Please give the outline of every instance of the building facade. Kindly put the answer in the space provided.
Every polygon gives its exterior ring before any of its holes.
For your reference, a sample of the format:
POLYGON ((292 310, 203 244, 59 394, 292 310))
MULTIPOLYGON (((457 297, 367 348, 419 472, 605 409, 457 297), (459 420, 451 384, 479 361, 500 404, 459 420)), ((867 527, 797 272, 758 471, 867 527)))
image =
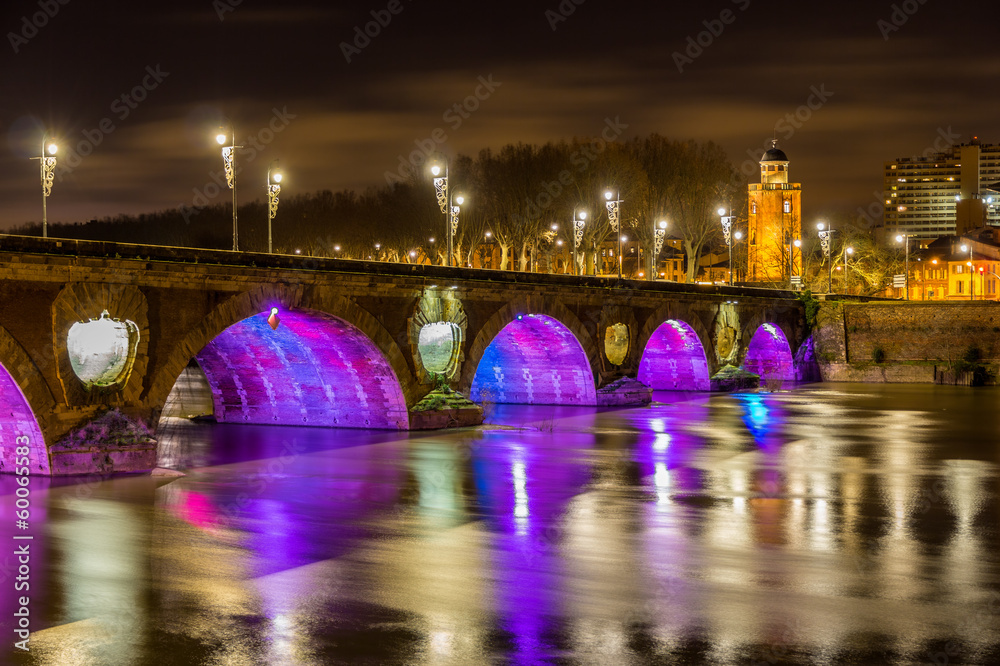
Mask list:
POLYGON ((953 146, 949 150, 929 156, 897 159, 885 162, 883 199, 885 205, 883 217, 884 237, 891 240, 899 233, 918 238, 931 238, 959 234, 987 225, 1000 226, 1000 194, 994 189, 1000 181, 1000 145, 983 145, 975 136, 970 143, 953 146))
POLYGON ((801 184, 789 182, 789 159, 778 147, 775 139, 771 148, 765 152, 760 162, 761 170, 761 182, 757 184, 751 183, 748 187, 748 208, 747 269, 746 280, 751 283, 779 284, 788 282, 790 275, 801 275, 801 251, 793 245, 794 240, 801 238, 801 184))

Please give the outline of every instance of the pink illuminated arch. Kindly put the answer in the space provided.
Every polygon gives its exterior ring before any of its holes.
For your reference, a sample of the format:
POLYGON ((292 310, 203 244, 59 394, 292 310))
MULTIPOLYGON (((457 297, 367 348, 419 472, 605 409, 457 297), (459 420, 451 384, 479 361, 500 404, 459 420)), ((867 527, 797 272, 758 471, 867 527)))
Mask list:
POLYGON ((24 466, 16 463, 25 456, 17 456, 16 448, 26 446, 28 450, 28 467, 31 474, 50 474, 50 469, 47 448, 40 428, 32 410, 16 382, 7 370, 0 363, 0 473, 15 473, 16 468, 24 466))
POLYGON ((596 393, 593 374, 587 355, 578 340, 566 326, 556 319, 545 315, 529 314, 520 316, 502 329, 488 346, 481 359, 472 382, 471 399, 476 402, 486 401, 505 404, 564 405, 596 405, 596 393))
POLYGON ((694 390, 705 391, 710 390, 710 378, 706 355, 700 339, 690 325, 678 320, 668 320, 659 326, 652 334, 641 358, 637 378, 642 383, 656 390, 694 390))
POLYGON ((765 323, 758 328, 751 339, 743 364, 744 369, 760 376, 762 380, 773 379, 788 381, 795 381, 794 363, 789 344, 783 332, 777 325, 765 323))
POLYGON ((374 343, 357 328, 337 317, 316 311, 281 310, 276 330, 268 322, 270 311, 250 317, 229 327, 196 355, 211 387, 217 421, 230 423, 301 425, 355 428, 408 429, 408 413, 402 389, 390 363, 374 343))

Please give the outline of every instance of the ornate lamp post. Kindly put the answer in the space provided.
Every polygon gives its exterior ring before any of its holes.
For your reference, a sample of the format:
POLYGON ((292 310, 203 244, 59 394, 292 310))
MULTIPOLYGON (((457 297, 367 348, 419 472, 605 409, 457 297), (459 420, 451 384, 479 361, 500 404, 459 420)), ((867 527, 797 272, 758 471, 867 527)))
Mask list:
POLYGON ((651 264, 650 277, 651 281, 656 279, 656 265, 663 245, 668 224, 665 220, 660 220, 654 228, 654 250, 651 264))
POLYGON ((42 140, 40 154, 39 158, 31 158, 40 160, 40 171, 42 191, 43 211, 42 237, 47 239, 47 199, 50 195, 54 181, 54 171, 56 164, 56 153, 59 147, 53 142, 48 142, 48 134, 45 133, 42 140))
POLYGON ((717 211, 720 217, 721 224, 723 229, 724 237, 728 249, 729 257, 729 284, 733 285, 732 241, 731 232, 732 223, 735 218, 731 215, 726 215, 727 209, 720 207, 717 211))
POLYGON ((277 170, 272 171, 272 168, 278 160, 274 159, 268 167, 267 180, 268 212, 268 253, 272 253, 272 222, 276 215, 279 202, 279 196, 281 187, 280 183, 283 176, 281 172, 277 170))
POLYGON ((624 201, 620 199, 620 193, 614 194, 609 190, 604 193, 606 201, 606 206, 608 213, 610 224, 617 237, 617 251, 618 255, 617 260, 618 278, 622 279, 622 239, 619 227, 620 217, 620 204, 624 201))
POLYGON ((578 211, 574 210, 573 245, 573 257, 574 275, 580 275, 578 263, 578 247, 582 240, 585 226, 585 222, 587 215, 586 211, 578 211))
POLYGON ((832 271, 831 250, 831 239, 835 229, 824 229, 825 225, 822 221, 817 224, 818 234, 821 242, 823 253, 828 263, 828 290, 833 294, 832 283, 832 271))
POLYGON ((233 191, 233 252, 238 251, 237 193, 236 184, 235 150, 243 147, 235 145, 235 130, 232 122, 227 119, 230 131, 230 138, 223 133, 219 133, 216 137, 217 142, 221 147, 222 155, 224 162, 225 173, 228 187, 233 191), (229 141, 229 146, 224 145, 229 141))
MULTIPOLYGON (((449 166, 446 158, 443 171, 439 165, 431 166, 431 172, 434 177, 433 182, 438 203, 442 213, 446 216, 447 252, 446 265, 453 266, 453 237, 458 225, 458 207, 453 205, 449 185, 449 166)), ((462 196, 457 198, 461 200, 462 196)))

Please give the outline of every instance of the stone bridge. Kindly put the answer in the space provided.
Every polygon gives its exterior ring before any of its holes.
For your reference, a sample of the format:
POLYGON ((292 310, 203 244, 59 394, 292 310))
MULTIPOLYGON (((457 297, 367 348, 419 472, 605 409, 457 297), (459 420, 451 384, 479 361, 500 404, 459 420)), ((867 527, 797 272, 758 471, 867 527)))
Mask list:
POLYGON ((441 380, 478 402, 592 405, 601 403, 599 389, 626 376, 659 390, 708 390, 711 375, 728 363, 780 380, 796 379, 795 355, 803 345, 803 313, 799 301, 786 291, 480 270, 6 236, 0 238, 0 461, 7 473, 26 456, 32 474, 58 474, 84 470, 55 462, 52 445, 112 407, 155 428, 167 399, 184 371, 201 371, 211 388, 215 418, 220 422, 398 429, 410 428, 412 407, 441 380))

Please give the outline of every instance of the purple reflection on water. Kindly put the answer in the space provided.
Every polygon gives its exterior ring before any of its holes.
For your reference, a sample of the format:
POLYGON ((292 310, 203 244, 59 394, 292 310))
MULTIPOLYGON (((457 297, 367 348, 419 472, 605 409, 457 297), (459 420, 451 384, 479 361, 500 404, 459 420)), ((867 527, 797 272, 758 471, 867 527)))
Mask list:
POLYGON ((216 418, 218 422, 326 426, 350 428, 403 429, 408 428, 408 411, 397 377, 382 352, 358 329, 338 318, 319 312, 283 311, 278 329, 272 331, 265 312, 237 323, 227 329, 196 355, 212 389, 216 418))
MULTIPOLYGON (((287 439, 280 456, 240 464, 238 473, 214 478, 211 482, 201 483, 196 478, 181 480, 162 489, 162 502, 170 513, 199 529, 226 540, 236 540, 250 552, 249 567, 254 576, 264 575, 340 556, 369 535, 363 521, 366 517, 390 510, 397 502, 404 483, 405 441, 337 449, 332 452, 308 452, 287 439)), ((269 429, 273 434, 283 429, 269 429)))
POLYGON ((595 439, 591 433, 561 433, 555 447, 551 438, 541 434, 511 436, 505 433, 487 433, 472 460, 474 478, 480 510, 495 536, 492 551, 495 612, 504 631, 508 633, 514 648, 511 656, 516 663, 533 663, 557 649, 552 640, 560 631, 560 618, 565 614, 561 603, 564 597, 565 563, 560 551, 564 536, 564 526, 570 501, 585 489, 590 479, 590 455, 595 439))
POLYGON ((642 356, 637 377, 638 381, 656 390, 689 390, 706 391, 710 389, 710 379, 705 351, 695 331, 685 322, 669 320, 658 327, 651 336, 642 356))
POLYGON ((26 529, 19 529, 16 489, 25 487, 17 483, 17 476, 4 474, 0 479, 0 543, 2 547, 0 553, 0 629, 5 637, 4 651, 21 637, 15 637, 14 629, 18 627, 20 618, 14 615, 21 607, 19 601, 22 596, 29 599, 28 612, 31 632, 39 631, 47 627, 49 623, 42 611, 47 607, 51 588, 50 581, 48 515, 49 489, 52 485, 49 477, 29 477, 27 500, 29 504, 26 529), (27 547, 27 575, 19 569, 24 563, 20 561, 22 551, 27 547), (14 539, 28 536, 32 539, 14 539))
POLYGON ((702 427, 709 417, 709 396, 699 396, 689 400, 677 401, 669 405, 657 405, 644 412, 627 412, 629 424, 637 431, 637 441, 634 451, 634 459, 639 466, 640 475, 660 502, 670 496, 695 495, 704 492, 705 488, 701 470, 695 464, 705 445, 704 437, 700 433, 702 427))
POLYGON ((566 326, 552 317, 528 314, 504 327, 485 350, 472 383, 471 399, 476 402, 541 405, 596 405, 596 392, 593 375, 587 355, 574 335, 566 326))

